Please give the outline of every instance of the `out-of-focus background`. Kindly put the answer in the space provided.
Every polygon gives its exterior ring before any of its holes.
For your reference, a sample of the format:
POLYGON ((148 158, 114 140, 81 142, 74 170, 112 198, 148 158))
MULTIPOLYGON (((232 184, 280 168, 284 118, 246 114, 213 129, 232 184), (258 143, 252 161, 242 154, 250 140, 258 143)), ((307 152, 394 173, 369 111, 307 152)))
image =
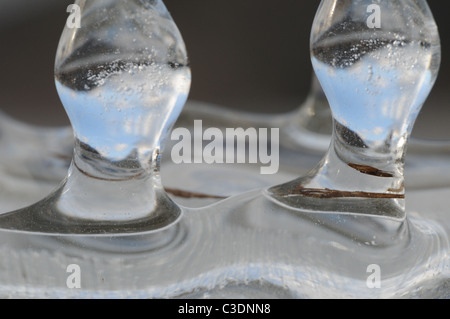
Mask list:
MULTIPOLYGON (((193 81, 190 99, 208 102, 240 110, 268 113, 288 112, 296 108, 304 101, 309 89, 312 70, 309 53, 309 38, 312 22, 320 1, 281 0, 277 1, 265 0, 164 0, 183 35, 189 52, 193 74, 193 81)), ((0 109, 19 119, 33 124, 51 126, 69 125, 68 121, 55 89, 53 79, 53 66, 58 41, 68 15, 65 8, 75 0, 0 0, 0 109)), ((414 135, 427 138, 450 139, 450 62, 450 1, 428 0, 440 28, 443 52, 442 65, 439 79, 417 122, 414 135)))

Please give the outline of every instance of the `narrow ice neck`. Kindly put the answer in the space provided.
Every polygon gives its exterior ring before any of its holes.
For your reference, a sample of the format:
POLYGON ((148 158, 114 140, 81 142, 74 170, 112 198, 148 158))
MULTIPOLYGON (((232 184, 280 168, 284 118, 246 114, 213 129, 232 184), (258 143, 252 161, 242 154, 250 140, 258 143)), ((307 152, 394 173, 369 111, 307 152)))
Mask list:
POLYGON ((332 148, 341 161, 353 168, 365 174, 381 177, 386 177, 398 179, 403 183, 404 169, 404 160, 406 152, 406 145, 408 137, 408 133, 405 129, 401 134, 387 134, 386 138, 374 139, 368 139, 361 133, 353 131, 346 126, 334 120, 332 148))
POLYGON ((91 178, 100 180, 113 182, 131 180, 140 178, 144 176, 159 176, 161 155, 158 147, 148 152, 142 152, 135 150, 126 157, 120 160, 115 160, 105 157, 93 148, 77 139, 76 142, 73 161, 73 166, 77 168, 80 172, 91 178))

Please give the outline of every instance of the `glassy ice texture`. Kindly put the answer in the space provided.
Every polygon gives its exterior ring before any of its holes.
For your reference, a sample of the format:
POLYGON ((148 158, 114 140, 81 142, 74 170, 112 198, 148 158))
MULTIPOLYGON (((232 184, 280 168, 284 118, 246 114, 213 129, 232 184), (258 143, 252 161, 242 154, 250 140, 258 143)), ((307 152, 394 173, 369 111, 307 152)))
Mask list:
MULTIPOLYGON (((257 191, 240 195, 201 209, 187 209, 184 216, 176 226, 161 232, 146 233, 138 236, 110 236, 98 237, 8 232, 0 230, 0 297, 53 298, 331 298, 450 298, 449 283, 448 220, 445 208, 433 211, 428 205, 407 222, 390 223, 370 217, 354 218, 329 214, 303 214, 290 210, 284 210, 270 202, 257 191), (68 289, 66 283, 71 273, 65 272, 68 265, 78 265, 81 270, 81 289, 68 289), (371 289, 373 273, 368 271, 370 265, 378 265, 381 270, 381 288, 371 289), (342 231, 353 229, 351 236, 342 231), (440 224, 434 214, 439 214, 440 224)), ((427 203, 427 194, 422 194, 416 200, 427 203)))
MULTIPOLYGON (((0 297, 153 298, 364 298, 449 297, 449 221, 446 202, 429 201, 427 192, 410 192, 414 210, 406 219, 390 210, 403 193, 379 191, 389 183, 395 183, 404 177, 382 169, 382 158, 396 158, 393 138, 380 136, 392 144, 379 146, 378 139, 365 134, 350 117, 357 110, 343 111, 339 126, 336 119, 332 148, 319 167, 304 179, 271 190, 272 194, 265 196, 258 190, 241 194, 200 209, 184 209, 183 218, 179 218, 180 211, 162 191, 158 171, 160 141, 154 134, 159 131, 162 138, 186 93, 183 89, 188 72, 182 63, 174 64, 172 59, 149 61, 132 58, 117 53, 118 61, 109 51, 85 44, 102 38, 105 43, 118 29, 114 26, 132 25, 121 18, 132 16, 133 9, 163 18, 155 29, 165 25, 167 14, 159 1, 94 1, 77 3, 82 6, 83 20, 96 12, 91 34, 84 35, 80 30, 65 30, 57 61, 57 86, 76 132, 75 157, 67 179, 53 195, 28 209, 0 216, 0 297), (70 289, 71 274, 69 264, 81 268, 80 289, 70 289), (98 36, 103 23, 113 17, 117 20, 109 26, 105 36, 98 36), (147 127, 140 122, 153 117, 160 126, 147 127), (141 85, 154 90, 139 90, 141 85), (92 34, 96 35, 90 40, 82 40, 92 34), (372 273, 373 269, 379 269, 381 274, 372 273)), ((353 11, 344 9, 359 1, 323 1, 314 27, 332 25, 327 17, 353 11)), ((406 98, 412 105, 393 95, 407 119, 375 113, 393 121, 383 129, 395 132, 406 122, 412 125, 416 100, 412 97, 414 90, 406 98)), ((154 43, 155 52, 164 52, 161 58, 172 57, 173 50, 158 46, 159 40, 154 43)), ((430 190, 434 198, 448 198, 448 190, 430 190)), ((329 65, 315 56, 318 64, 327 69, 329 65)), ((424 7, 418 6, 412 11, 420 16, 424 7)), ((394 168, 401 173, 402 157, 394 168)), ((168 23, 174 35, 178 35, 173 23, 168 23)), ((360 121, 372 124, 368 116, 360 121)), ((166 44, 175 43, 160 36, 166 44)), ((424 66, 424 73, 435 73, 424 66)), ((338 109, 342 106, 333 104, 333 112, 338 109)), ((422 80, 428 79, 418 72, 422 80)))
POLYGON ((15 229, 62 233, 129 233, 163 228, 175 222, 181 215, 181 211, 166 195, 162 186, 159 171, 161 145, 182 110, 190 89, 190 72, 185 45, 177 28, 162 1, 144 0, 98 0, 92 1, 80 0, 75 3, 81 10, 81 28, 66 26, 60 40, 55 63, 55 73, 56 87, 74 129, 75 145, 74 157, 66 180, 54 194, 31 207, 2 216, 0 226, 15 229))
POLYGON ((380 215, 404 219, 404 161, 407 141, 419 112, 436 79, 440 63, 440 42, 436 24, 425 1, 379 1, 375 3, 364 0, 323 0, 314 21, 311 40, 311 52, 314 69, 329 101, 334 120, 333 140, 327 156, 314 171, 306 177, 270 190, 272 198, 290 206, 313 211, 330 211, 334 209, 341 212, 380 215))
POLYGON ((15 119, 0 111, 0 213, 5 213, 28 206, 50 194, 53 190, 66 176, 72 152, 73 136, 71 128, 50 128, 33 126, 15 119))
MULTIPOLYGON (((358 134, 365 145, 355 139, 348 144, 352 146, 368 148, 389 156, 405 143, 406 138, 423 103, 431 90, 437 75, 440 58, 440 48, 435 25, 425 24, 425 15, 405 16, 418 4, 412 1, 399 7, 401 1, 384 1, 379 10, 383 28, 368 29, 367 23, 345 19, 338 21, 325 31, 318 31, 313 35, 312 52, 312 60, 314 68, 330 101, 335 121, 344 127, 358 134), (399 19, 400 23, 395 22, 399 19)), ((361 11, 369 5, 367 1, 353 1, 353 11, 361 11)))
POLYGON ((56 86, 69 116, 78 141, 104 158, 112 161, 138 160, 140 166, 149 163, 153 153, 159 149, 161 141, 182 110, 188 94, 190 85, 190 72, 185 48, 181 36, 161 1, 82 1, 78 4, 83 8, 82 25, 80 29, 65 29, 58 52, 55 70, 56 86))
POLYGON ((100 155, 113 161, 120 161, 132 157, 141 156, 142 163, 149 163, 151 153, 155 150, 160 148, 160 140, 183 107, 189 88, 189 69, 185 67, 173 67, 166 64, 152 65, 133 63, 120 67, 115 63, 104 67, 109 69, 103 73, 94 77, 100 77, 91 89, 78 91, 57 81, 58 91, 70 117, 79 142, 96 150, 100 155))

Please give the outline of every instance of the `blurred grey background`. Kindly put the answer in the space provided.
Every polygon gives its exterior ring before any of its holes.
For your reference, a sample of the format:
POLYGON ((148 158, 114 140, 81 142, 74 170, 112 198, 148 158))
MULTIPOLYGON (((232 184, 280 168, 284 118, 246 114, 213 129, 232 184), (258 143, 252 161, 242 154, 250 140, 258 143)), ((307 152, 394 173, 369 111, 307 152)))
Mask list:
MULTIPOLYGON (((164 0, 166 5, 180 29, 187 45, 193 72, 191 99, 213 103, 239 110, 268 113, 286 112, 295 109, 304 101, 309 89, 312 70, 309 53, 309 38, 312 22, 320 1, 280 0, 276 1, 264 0, 164 0)), ((68 120, 55 90, 53 79, 53 65, 58 41, 68 15, 65 8, 75 0, 0 0, 0 66, 0 104, 3 111, 19 119, 32 124, 51 126, 69 125, 68 120)), ((443 52, 442 67, 438 81, 418 120, 414 135, 427 138, 450 139, 449 110, 450 98, 450 1, 428 0, 440 28, 443 52)))

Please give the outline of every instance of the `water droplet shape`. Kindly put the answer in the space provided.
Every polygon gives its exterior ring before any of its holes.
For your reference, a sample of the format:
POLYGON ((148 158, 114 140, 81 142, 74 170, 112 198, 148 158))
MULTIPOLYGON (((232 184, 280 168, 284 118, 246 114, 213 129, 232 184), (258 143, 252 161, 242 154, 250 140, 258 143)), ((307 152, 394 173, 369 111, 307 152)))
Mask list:
POLYGON ((161 1, 102 1, 81 1, 82 13, 82 26, 79 30, 66 28, 62 36, 56 59, 55 74, 57 88, 69 117, 78 141, 93 149, 102 157, 114 161, 137 159, 140 165, 145 165, 156 149, 160 148, 161 141, 180 113, 188 95, 190 84, 190 74, 185 46, 176 26, 161 1))
POLYGON ((269 190, 268 195, 270 199, 297 209, 312 211, 321 211, 383 216, 398 219, 405 218, 404 187, 404 161, 407 141, 420 110, 435 82, 440 64, 440 40, 436 24, 426 2, 408 0, 380 1, 380 28, 368 23, 369 9, 373 1, 363 0, 350 1, 342 0, 321 1, 314 23, 311 38, 311 53, 313 67, 328 99, 333 115, 334 129, 331 146, 325 159, 307 176, 269 190))
POLYGON ((68 176, 60 188, 48 198, 26 209, 0 217, 0 227, 31 231, 84 234, 133 233, 163 229, 177 221, 181 215, 181 209, 165 194, 159 173, 161 146, 184 106, 190 89, 191 78, 186 49, 180 33, 162 1, 158 0, 100 0, 92 1, 80 0, 75 3, 81 8, 81 28, 64 28, 57 52, 55 67, 56 87, 73 127, 76 142, 73 161, 68 176))

